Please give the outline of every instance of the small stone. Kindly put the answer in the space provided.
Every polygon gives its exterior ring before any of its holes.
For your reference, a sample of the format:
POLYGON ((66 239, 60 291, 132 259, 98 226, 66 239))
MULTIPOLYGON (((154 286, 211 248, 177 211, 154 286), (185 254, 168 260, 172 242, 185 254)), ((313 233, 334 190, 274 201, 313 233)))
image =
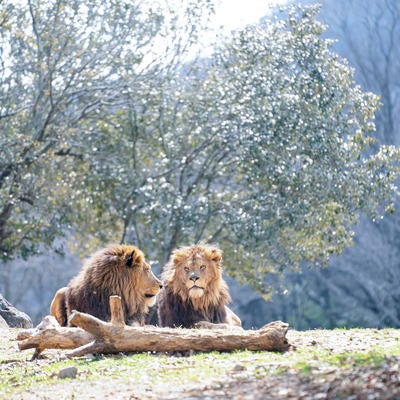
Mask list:
POLYGON ((243 371, 247 369, 246 368, 244 365, 240 364, 236 364, 233 368, 232 371, 237 372, 243 371))
POLYGON ((70 378, 72 379, 76 378, 77 374, 77 368, 75 367, 70 367, 60 370, 57 376, 60 379, 70 378))

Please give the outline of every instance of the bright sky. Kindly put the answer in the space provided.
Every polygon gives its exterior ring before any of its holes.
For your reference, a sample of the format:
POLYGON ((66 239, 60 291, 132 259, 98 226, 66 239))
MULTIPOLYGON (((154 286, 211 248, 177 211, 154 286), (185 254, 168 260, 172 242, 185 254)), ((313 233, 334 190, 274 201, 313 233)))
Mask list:
POLYGON ((222 33, 226 34, 231 31, 249 24, 257 23, 261 18, 270 13, 273 8, 288 3, 289 0, 215 0, 215 15, 211 16, 210 28, 207 32, 203 33, 202 46, 203 48, 201 52, 204 55, 209 55, 210 48, 209 44, 214 42, 217 36, 222 33))
POLYGON ((216 8, 215 23, 220 25, 221 24, 225 25, 228 30, 231 30, 250 23, 258 22, 259 19, 269 13, 269 12, 272 7, 282 5, 288 2, 288 0, 219 0, 220 4, 216 8))

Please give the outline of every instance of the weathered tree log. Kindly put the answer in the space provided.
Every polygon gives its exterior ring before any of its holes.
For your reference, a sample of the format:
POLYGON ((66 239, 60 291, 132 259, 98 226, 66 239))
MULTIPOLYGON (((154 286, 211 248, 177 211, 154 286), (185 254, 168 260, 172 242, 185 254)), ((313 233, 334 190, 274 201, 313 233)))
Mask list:
POLYGON ((18 346, 21 351, 33 348, 35 349, 32 360, 39 357, 43 350, 48 349, 73 349, 84 345, 96 339, 89 333, 79 328, 73 328, 61 327, 53 316, 46 316, 37 327, 20 331, 17 336, 17 340, 21 341, 18 346))
POLYGON ((286 336, 288 325, 279 321, 268 324, 258 330, 226 329, 197 329, 163 328, 151 326, 139 327, 125 326, 121 302, 118 296, 110 297, 111 323, 104 322, 88 314, 75 311, 71 314, 69 321, 79 328, 70 328, 52 327, 43 329, 26 339, 20 345, 21 350, 33 347, 42 351, 46 348, 69 349, 74 349, 66 354, 71 357, 81 356, 88 353, 144 352, 148 351, 161 352, 210 351, 231 351, 239 349, 274 351, 286 351, 290 347, 287 341, 286 336))

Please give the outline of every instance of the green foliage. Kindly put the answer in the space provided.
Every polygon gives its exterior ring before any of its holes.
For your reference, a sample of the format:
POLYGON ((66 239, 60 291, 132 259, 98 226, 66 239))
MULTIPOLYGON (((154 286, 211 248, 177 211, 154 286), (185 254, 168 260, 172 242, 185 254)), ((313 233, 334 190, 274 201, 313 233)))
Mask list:
MULTIPOLYGON (((0 79, 0 146, 2 150, 0 162, 0 257, 6 261, 16 256, 28 257, 44 246, 54 243, 55 238, 67 231, 78 230, 91 215, 86 215, 96 201, 97 213, 112 221, 114 230, 121 229, 107 211, 107 201, 101 186, 92 185, 84 186, 84 179, 90 171, 90 158, 95 151, 94 142, 98 132, 94 129, 112 119, 113 114, 135 94, 136 99, 146 96, 153 81, 164 71, 172 70, 186 54, 185 46, 193 42, 192 36, 200 29, 209 9, 209 1, 182 1, 183 9, 168 12, 164 1, 155 1, 147 5, 139 1, 94 1, 90 2, 57 0, 53 1, 28 0, 16 3, 5 1, 0 3, 0 22, 3 29, 0 39, 1 74, 0 79), (165 42, 171 44, 162 52, 152 51, 165 42)), ((83 234, 89 236, 99 231, 92 228, 83 234)), ((103 221, 99 218, 95 220, 99 224, 103 221)), ((105 161, 97 159, 98 164, 105 161)))
MULTIPOLYGON (((262 27, 250 27, 236 34, 221 50, 216 60, 213 84, 221 94, 213 108, 219 113, 220 128, 230 146, 231 154, 237 162, 236 180, 240 188, 234 206, 236 213, 230 227, 234 234, 234 240, 259 256, 264 264, 275 269, 296 268, 304 261, 326 263, 331 254, 339 253, 352 243, 352 228, 361 211, 378 216, 385 204, 391 203, 395 179, 398 173, 399 150, 392 146, 383 146, 374 154, 370 148, 374 128, 373 119, 378 103, 378 98, 370 93, 364 93, 354 83, 351 70, 344 61, 330 51, 331 42, 321 37, 324 28, 315 20, 317 7, 303 10, 290 9, 287 19, 262 27)), ((259 265, 251 264, 249 274, 255 276, 259 274, 259 265)))

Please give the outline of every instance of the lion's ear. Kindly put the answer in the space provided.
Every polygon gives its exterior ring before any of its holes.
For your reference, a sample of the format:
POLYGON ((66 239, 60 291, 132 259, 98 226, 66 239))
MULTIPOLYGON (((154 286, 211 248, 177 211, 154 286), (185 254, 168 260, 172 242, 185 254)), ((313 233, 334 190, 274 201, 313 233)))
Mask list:
POLYGON ((133 266, 133 262, 134 256, 135 251, 133 250, 131 254, 130 254, 126 260, 126 262, 125 262, 127 267, 129 268, 133 266))
POLYGON ((175 266, 182 263, 188 257, 188 253, 186 248, 180 248, 182 249, 175 250, 172 254, 171 258, 172 262, 175 266))
POLYGON ((175 266, 179 264, 181 260, 182 256, 181 258, 180 256, 176 254, 172 257, 172 261, 175 266))
POLYGON ((213 249, 211 252, 211 260, 218 264, 220 264, 222 260, 222 253, 221 251, 217 249, 213 249))
POLYGON ((133 250, 131 254, 127 258, 125 263, 128 268, 131 268, 140 264, 141 259, 141 255, 139 254, 134 250, 133 250))

